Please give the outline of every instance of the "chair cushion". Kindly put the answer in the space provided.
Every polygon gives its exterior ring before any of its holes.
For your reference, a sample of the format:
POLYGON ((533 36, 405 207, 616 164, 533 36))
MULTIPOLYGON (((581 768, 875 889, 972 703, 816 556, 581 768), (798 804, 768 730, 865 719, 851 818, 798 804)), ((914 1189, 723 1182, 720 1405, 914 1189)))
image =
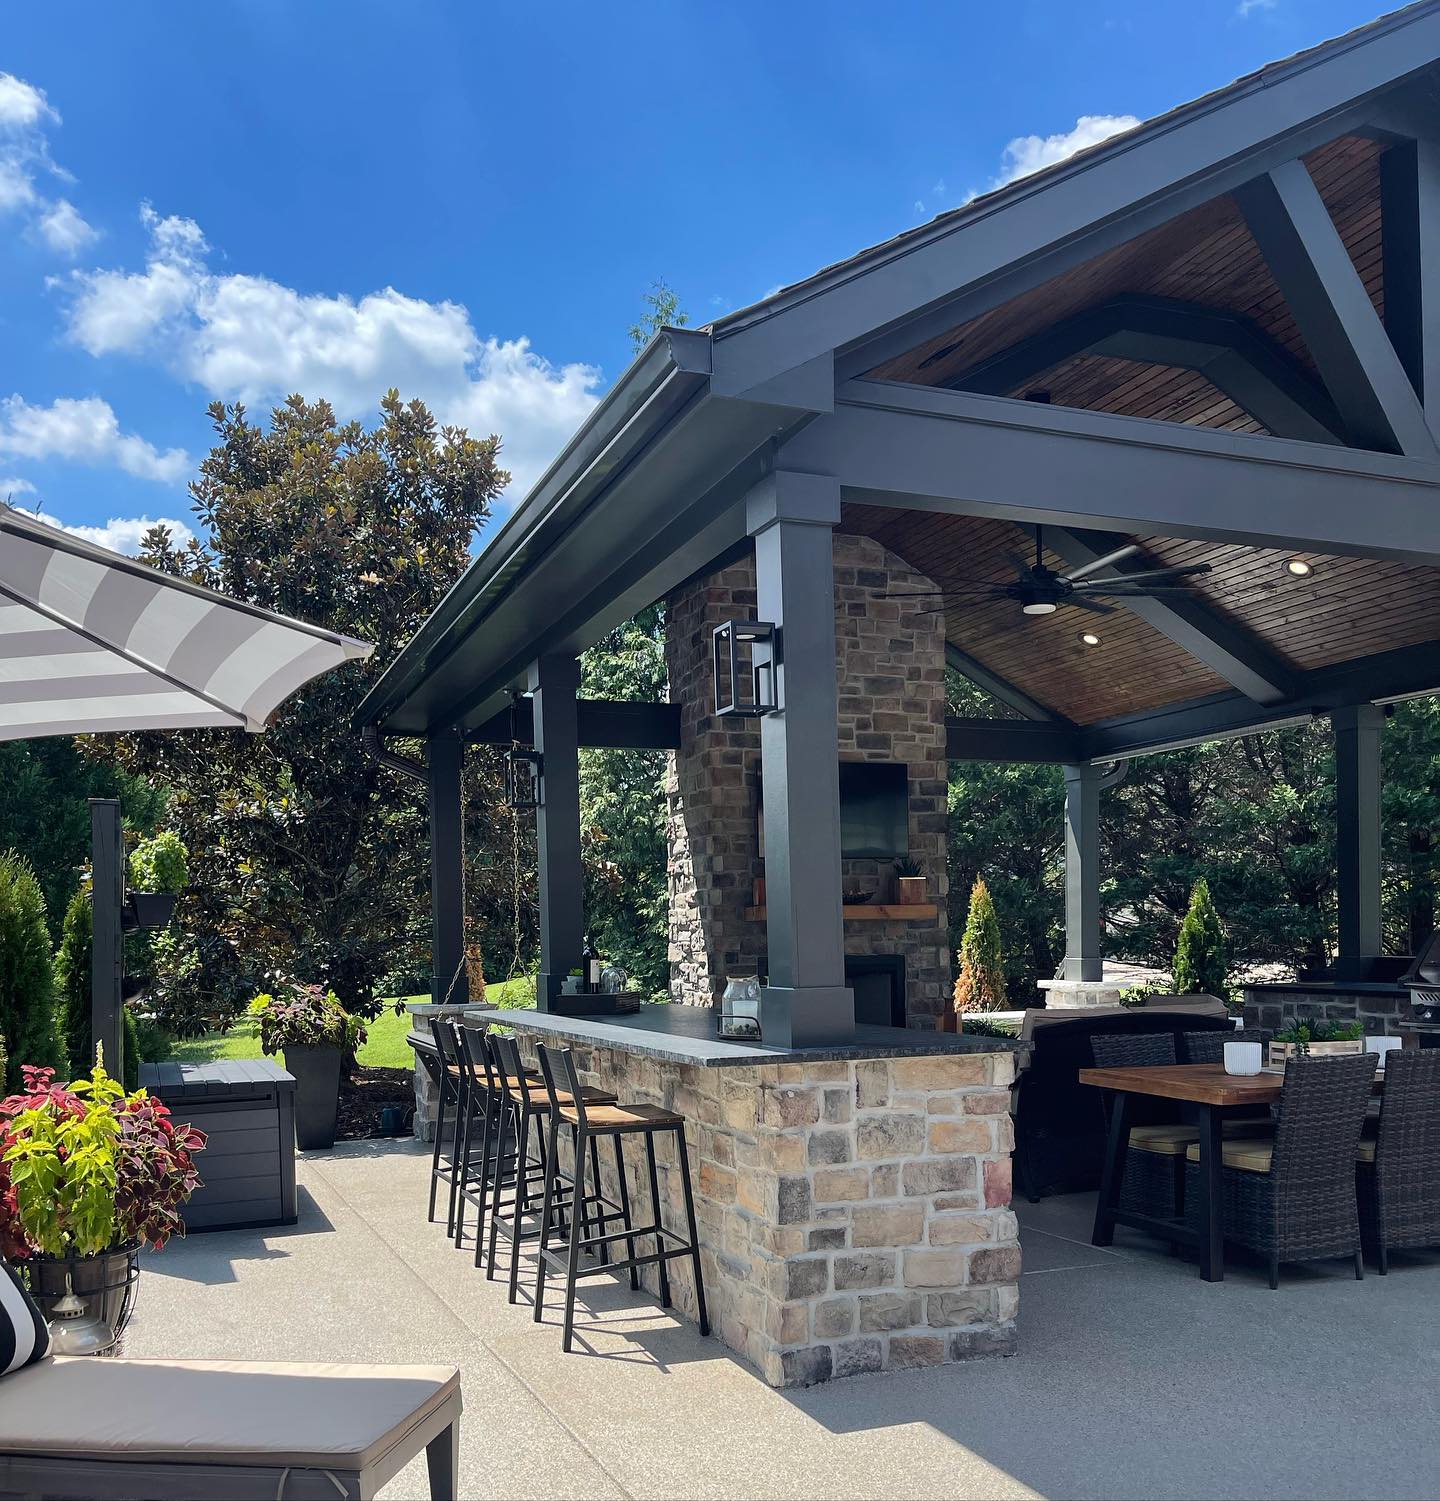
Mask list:
POLYGON ((53 1357, 7 1380, 0 1406, 0 1453, 78 1459, 268 1465, 364 1471, 406 1440, 436 1408, 459 1391, 459 1374, 451 1367, 53 1357))
POLYGON ((1189 1145, 1198 1143, 1198 1132, 1195 1127, 1183 1124, 1168 1125, 1159 1124, 1136 1126, 1131 1129, 1129 1141, 1131 1148, 1169 1156, 1182 1156, 1189 1145))
MULTIPOLYGON (((1260 1173, 1270 1172, 1274 1143, 1273 1138, 1265 1137, 1226 1139, 1221 1146, 1222 1162, 1225 1167, 1260 1173)), ((1199 1163, 1199 1142, 1187 1149, 1187 1160, 1199 1163)))
POLYGON ((49 1353, 50 1339, 48 1324, 14 1269, 6 1263, 0 1263, 0 1377, 8 1375, 44 1358, 49 1353))

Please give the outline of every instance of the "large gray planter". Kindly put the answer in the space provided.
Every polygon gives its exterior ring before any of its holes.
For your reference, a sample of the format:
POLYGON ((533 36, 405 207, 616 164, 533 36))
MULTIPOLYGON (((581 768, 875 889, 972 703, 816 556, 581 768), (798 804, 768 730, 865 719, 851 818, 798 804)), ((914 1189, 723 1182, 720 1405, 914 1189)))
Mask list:
POLYGON ((295 1126, 296 1144, 301 1150, 332 1147, 335 1141, 342 1052, 338 1046, 292 1045, 283 1049, 286 1069, 296 1080, 295 1126))

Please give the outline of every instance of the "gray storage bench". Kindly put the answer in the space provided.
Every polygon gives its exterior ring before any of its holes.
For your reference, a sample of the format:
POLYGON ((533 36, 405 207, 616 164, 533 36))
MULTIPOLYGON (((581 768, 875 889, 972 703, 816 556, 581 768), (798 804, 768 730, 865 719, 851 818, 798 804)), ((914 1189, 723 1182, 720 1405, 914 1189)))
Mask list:
POLYGON ((196 1064, 171 1062, 141 1065, 139 1083, 168 1107, 177 1121, 206 1132, 209 1143, 196 1162, 203 1183, 183 1209, 187 1232, 295 1223, 297 1217, 294 1142, 295 1078, 269 1058, 196 1064))

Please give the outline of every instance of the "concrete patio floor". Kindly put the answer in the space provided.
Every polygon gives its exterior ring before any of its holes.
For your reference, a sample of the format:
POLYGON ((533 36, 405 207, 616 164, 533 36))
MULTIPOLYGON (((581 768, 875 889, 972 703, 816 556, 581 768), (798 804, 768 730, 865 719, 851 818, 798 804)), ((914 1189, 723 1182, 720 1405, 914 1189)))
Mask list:
MULTIPOLYGON (((538 1326, 424 1220, 428 1157, 411 1143, 354 1143, 300 1161, 301 1223, 290 1229, 197 1235, 147 1259, 128 1355, 454 1363, 463 1371, 462 1496, 468 1498, 710 1498, 1111 1497, 1433 1497, 1440 1488, 1440 1430, 1435 1421, 1440 1372, 1440 1256, 1396 1256, 1390 1276, 1356 1283, 1341 1262, 1287 1270, 1277 1293, 1245 1266, 1216 1286, 1130 1232, 1108 1252, 1089 1247, 1089 1195, 1019 1205, 1024 1249, 1019 1356, 930 1371, 858 1378, 791 1393, 776 1393, 717 1343, 604 1278, 590 1282, 577 1332, 590 1352, 562 1356, 554 1311, 538 1326)), ((421 1461, 385 1488, 386 1501, 428 1495, 421 1461)))

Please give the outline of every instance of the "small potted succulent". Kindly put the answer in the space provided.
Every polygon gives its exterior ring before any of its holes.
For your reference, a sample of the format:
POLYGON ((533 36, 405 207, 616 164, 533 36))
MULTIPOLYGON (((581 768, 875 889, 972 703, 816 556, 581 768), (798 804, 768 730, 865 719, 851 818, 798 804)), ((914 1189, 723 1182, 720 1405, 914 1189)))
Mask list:
POLYGON ((174 832, 165 831, 141 843, 131 852, 128 863, 126 902, 139 930, 164 929, 172 920, 177 896, 189 884, 188 857, 184 844, 174 832))
POLYGON ((1302 1055, 1325 1056, 1355 1055, 1364 1051, 1364 1024, 1359 1021, 1348 1024, 1318 1021, 1298 1021, 1275 1034, 1268 1044, 1268 1063, 1272 1066, 1282 1065, 1289 1057, 1302 1055))
POLYGON ((897 898, 898 905, 920 905, 926 900, 926 878, 923 865, 917 858, 907 856, 896 860, 893 867, 896 880, 897 898))
POLYGON ((35 1298, 48 1316, 69 1293, 82 1300, 88 1317, 99 1318, 117 1339, 129 1314, 139 1273, 138 1253, 145 1245, 160 1250, 174 1233, 184 1233, 180 1210, 201 1182, 194 1159, 207 1143, 204 1133, 173 1121, 169 1109, 142 1089, 129 1093, 97 1063, 90 1076, 59 1086, 50 1068, 25 1067, 23 1092, 0 1101, 0 1255, 21 1269, 35 1298))
POLYGON ((367 1038, 361 1020, 346 1013, 333 990, 321 985, 286 980, 254 998, 248 1010, 259 1021, 262 1051, 269 1056, 283 1051, 286 1070, 296 1078, 296 1143, 300 1149, 326 1148, 334 1145, 338 1109, 341 1068, 346 1058, 367 1038))

